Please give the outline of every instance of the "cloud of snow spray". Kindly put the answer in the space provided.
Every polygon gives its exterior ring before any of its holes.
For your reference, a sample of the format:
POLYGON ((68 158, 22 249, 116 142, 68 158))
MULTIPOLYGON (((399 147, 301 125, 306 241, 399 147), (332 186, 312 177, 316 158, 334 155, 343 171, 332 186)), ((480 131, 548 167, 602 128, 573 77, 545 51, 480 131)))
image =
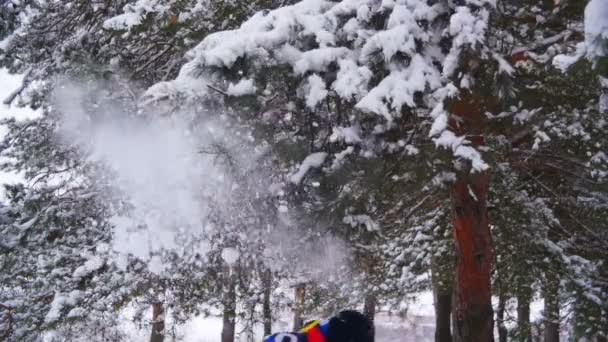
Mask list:
MULTIPOLYGON (((61 139, 85 152, 90 161, 101 162, 111 168, 112 185, 127 196, 130 210, 127 214, 114 217, 113 222, 115 226, 113 247, 122 257, 131 254, 143 260, 148 260, 150 271, 162 272, 163 266, 156 254, 164 248, 179 252, 183 246, 176 239, 193 237, 200 238, 200 254, 204 254, 207 248, 204 237, 212 226, 207 224, 211 198, 215 204, 228 201, 234 187, 234 181, 225 167, 212 155, 201 153, 204 148, 233 134, 219 120, 195 123, 191 113, 184 112, 169 116, 148 117, 145 112, 134 115, 135 109, 125 109, 123 105, 104 100, 109 91, 100 83, 82 83, 66 82, 54 92, 54 106, 62 116, 59 132, 61 139)), ((296 229, 283 230, 277 228, 268 235, 269 249, 288 258, 295 258, 306 269, 316 269, 322 273, 340 267, 345 260, 345 249, 339 240, 331 238, 294 254, 289 243, 300 237, 296 229), (277 240, 285 243, 274 244, 277 240)), ((259 159, 250 147, 246 153, 238 153, 248 157, 236 159, 239 168, 255 169, 259 159)), ((260 191, 273 191, 267 182, 267 176, 260 173, 260 191)), ((239 201, 248 201, 259 194, 252 193, 250 198, 239 198, 239 201)), ((289 221, 287 213, 280 213, 284 223, 289 221)), ((227 255, 226 260, 237 257, 232 253, 222 253, 227 255)))
MULTIPOLYGON (((136 116, 119 106, 104 103, 104 89, 98 89, 98 85, 66 83, 54 92, 54 105, 63 116, 59 133, 66 142, 83 150, 91 161, 105 163, 112 171, 112 184, 128 197, 131 210, 127 215, 115 217, 114 249, 121 254, 131 254, 144 260, 162 249, 177 250, 176 237, 180 234, 193 234, 204 229, 208 208, 205 197, 220 199, 227 185, 226 174, 212 158, 200 153, 201 146, 211 141, 219 128, 210 124, 205 126, 206 131, 193 134, 192 127, 181 116, 149 119, 142 116, 136 116)), ((160 265, 150 265, 153 270, 160 265)))

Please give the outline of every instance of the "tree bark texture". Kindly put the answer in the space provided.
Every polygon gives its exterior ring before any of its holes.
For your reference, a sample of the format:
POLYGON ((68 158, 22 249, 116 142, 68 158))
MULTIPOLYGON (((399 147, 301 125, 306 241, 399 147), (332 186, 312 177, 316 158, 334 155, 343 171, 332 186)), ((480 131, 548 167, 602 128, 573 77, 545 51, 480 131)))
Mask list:
POLYGON ((435 319, 435 342, 452 342, 452 317, 453 287, 453 258, 445 256, 440 257, 434 256, 432 259, 432 278, 434 297, 435 319))
POLYGON ((234 342, 235 334, 236 312, 236 281, 234 275, 231 274, 234 270, 230 270, 230 275, 227 282, 226 282, 223 294, 223 323, 221 337, 221 342, 234 342))
POLYGON ((461 172, 457 177, 452 193, 453 233, 456 246, 457 263, 456 272, 454 341, 461 342, 482 342, 493 341, 493 314, 491 302, 491 278, 492 254, 490 230, 488 222, 486 202, 489 178, 488 173, 467 173, 461 172))
POLYGON ((365 296, 364 307, 364 315, 369 318, 373 323, 375 319, 376 307, 376 296, 372 294, 369 294, 365 296))
POLYGON ((556 275, 548 273, 546 276, 544 290, 544 339, 543 337, 544 342, 559 342, 560 315, 559 308, 559 279, 556 275))
POLYGON ((152 304, 152 330, 150 338, 150 342, 163 342, 165 335, 165 315, 164 310, 163 303, 159 301, 152 304))
POLYGON ((435 323, 436 321, 435 340, 437 342, 452 342, 451 325, 451 319, 452 295, 451 291, 449 292, 435 293, 435 323))
POLYGON ((264 282, 263 287, 264 285, 263 300, 263 309, 262 307, 263 315, 264 335, 266 336, 272 334, 272 315, 271 304, 272 282, 272 274, 270 270, 266 270, 264 273, 264 282))
POLYGON ((531 293, 527 290, 525 290, 517 295, 517 323, 518 321, 517 330, 517 341, 524 342, 532 342, 532 334, 530 320, 530 311, 531 293))
POLYGON ((296 331, 303 327, 304 323, 304 319, 303 315, 305 296, 306 292, 306 288, 305 284, 301 283, 301 284, 296 285, 295 290, 294 314, 293 326, 293 330, 296 331))
POLYGON ((499 342, 507 342, 508 334, 505 324, 506 297, 503 292, 499 294, 499 299, 497 315, 497 328, 498 332, 499 342))

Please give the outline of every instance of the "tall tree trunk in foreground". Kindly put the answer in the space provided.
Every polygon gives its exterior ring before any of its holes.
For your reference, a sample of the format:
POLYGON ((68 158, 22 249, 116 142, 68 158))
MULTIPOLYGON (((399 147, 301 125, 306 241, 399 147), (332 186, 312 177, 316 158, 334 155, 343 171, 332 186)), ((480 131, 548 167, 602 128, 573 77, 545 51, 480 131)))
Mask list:
POLYGON ((544 342, 559 342, 559 329, 560 323, 559 300, 559 279, 554 273, 547 273, 546 276, 544 290, 544 339, 543 337, 544 342))
POLYGON ((152 305, 152 330, 150 338, 150 342, 163 342, 165 335, 165 317, 163 303, 160 301, 155 301, 152 305))
POLYGON ((488 222, 486 202, 488 187, 489 176, 487 172, 479 173, 469 173, 461 171, 457 177, 452 193, 453 231, 456 247, 457 261, 455 299, 455 321, 454 342, 484 342, 493 341, 493 314, 491 302, 491 265, 492 255, 490 231, 488 222))
POLYGON ((303 327, 304 323, 303 313, 304 307, 304 303, 306 291, 306 285, 303 283, 299 283, 301 284, 296 285, 295 290, 294 314, 293 327, 294 331, 298 330, 303 327))
POLYGON ((453 263, 452 258, 432 257, 432 279, 434 296, 435 318, 435 342, 452 342, 451 322, 453 293, 453 268, 449 265, 443 265, 446 263, 453 263))
POLYGON ((225 285, 223 296, 223 322, 221 338, 221 342, 234 342, 235 334, 236 310, 236 280, 233 274, 234 270, 227 270, 226 272, 230 274, 225 285))
MULTIPOLYGON (((451 192, 452 216, 452 229, 455 242, 456 258, 455 297, 453 334, 455 342, 484 342, 493 341, 493 312, 491 300, 491 273, 493 257, 491 235, 488 219, 487 198, 489 187, 489 171, 483 166, 462 158, 455 165, 457 176, 451 192)), ((465 136, 471 146, 478 150, 485 145, 485 135, 488 129, 486 112, 495 112, 496 102, 495 96, 480 78, 475 80, 476 84, 472 89, 462 89, 457 99, 448 101, 446 109, 451 115, 448 124, 457 136, 465 136)), ((462 72, 467 73, 474 77, 480 75, 482 62, 475 54, 463 54, 462 72)))
POLYGON ((263 317, 264 335, 266 336, 272 334, 272 317, 271 304, 272 282, 272 274, 270 270, 265 270, 263 277, 264 285, 263 300, 263 307, 262 309, 263 313, 263 317))
POLYGON ((452 295, 451 290, 448 294, 448 292, 435 293, 435 316, 436 314, 435 323, 436 321, 435 340, 437 342, 452 342, 451 327, 451 317, 452 295))
MULTIPOLYGON (((377 297, 373 290, 371 289, 365 294, 364 303, 364 307, 363 312, 365 316, 373 322, 374 322, 375 318, 377 302, 377 297)), ((374 278, 376 274, 377 261, 372 253, 367 253, 362 259, 362 266, 369 279, 369 287, 373 288, 374 278)))

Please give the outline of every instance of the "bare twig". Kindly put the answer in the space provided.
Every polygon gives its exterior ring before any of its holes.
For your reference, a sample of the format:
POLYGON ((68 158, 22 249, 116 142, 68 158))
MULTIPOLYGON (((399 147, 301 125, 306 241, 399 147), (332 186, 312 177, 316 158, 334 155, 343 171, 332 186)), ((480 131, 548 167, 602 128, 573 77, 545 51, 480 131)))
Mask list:
POLYGON ((217 92, 223 95, 224 96, 228 97, 230 95, 227 92, 217 87, 210 84, 207 84, 207 86, 208 88, 217 92))
POLYGON ((566 30, 555 35, 541 40, 529 47, 517 47, 512 50, 511 55, 514 56, 518 54, 536 50, 540 48, 547 47, 560 41, 566 39, 574 33, 570 30, 566 30))
POLYGON ((147 67, 154 62, 159 59, 173 48, 173 44, 171 42, 167 47, 138 68, 136 70, 133 74, 134 76, 137 75, 143 71, 146 70, 147 67))

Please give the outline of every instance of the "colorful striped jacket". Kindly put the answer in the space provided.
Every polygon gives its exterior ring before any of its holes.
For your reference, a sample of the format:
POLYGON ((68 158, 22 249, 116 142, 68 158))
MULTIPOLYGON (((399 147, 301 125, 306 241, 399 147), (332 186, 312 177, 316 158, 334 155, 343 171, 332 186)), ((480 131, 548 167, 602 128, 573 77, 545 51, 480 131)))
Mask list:
POLYGON ((296 333, 280 333, 268 336, 264 340, 264 342, 330 342, 327 339, 329 328, 329 321, 317 321, 312 322, 296 333))

